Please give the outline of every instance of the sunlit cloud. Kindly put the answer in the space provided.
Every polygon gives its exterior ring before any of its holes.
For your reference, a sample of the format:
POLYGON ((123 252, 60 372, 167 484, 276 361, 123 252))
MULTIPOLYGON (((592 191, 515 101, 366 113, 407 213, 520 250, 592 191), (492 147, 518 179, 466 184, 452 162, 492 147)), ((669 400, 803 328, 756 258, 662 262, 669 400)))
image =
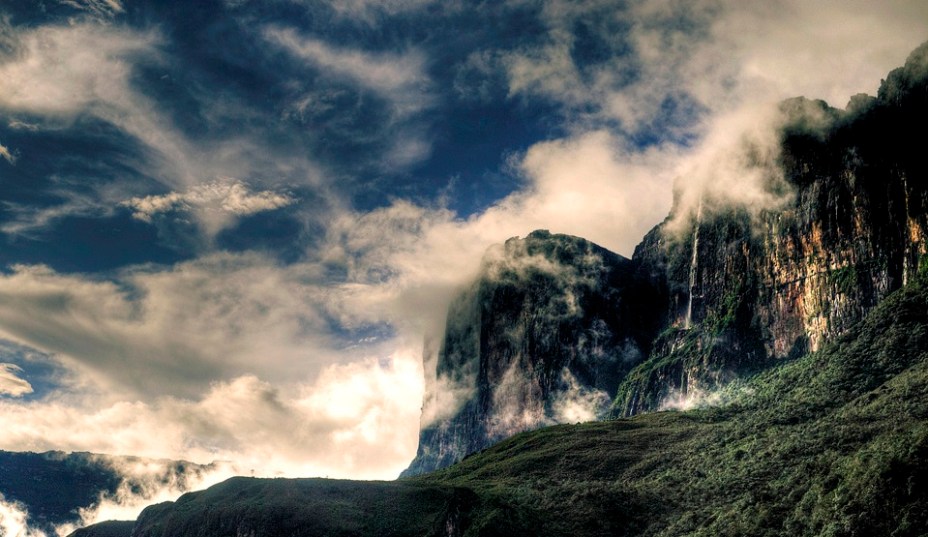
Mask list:
POLYGON ((198 185, 184 192, 173 192, 166 194, 132 198, 122 203, 133 211, 133 217, 144 222, 151 223, 153 219, 160 215, 174 213, 193 213, 204 226, 208 235, 214 235, 221 229, 230 225, 234 218, 283 208, 296 202, 291 196, 285 193, 270 191, 252 191, 245 183, 232 179, 227 179, 198 185))
POLYGON ((31 403, 0 401, 0 423, 5 429, 4 449, 41 451, 51 449, 134 455, 153 458, 185 459, 197 462, 232 461, 237 473, 267 476, 322 476, 370 479, 395 477, 408 463, 418 429, 418 409, 422 397, 420 356, 408 354, 384 359, 370 359, 325 368, 316 380, 303 384, 274 386, 250 374, 211 385, 202 395, 193 398, 161 397, 145 401, 107 403, 95 397, 31 403))
POLYGON ((21 376, 23 372, 22 368, 14 364, 4 363, 0 363, 0 395, 6 395, 14 397, 19 397, 33 392, 33 388, 31 384, 21 376))
POLYGON ((10 165, 15 164, 16 156, 4 145, 0 144, 0 157, 4 158, 10 165))

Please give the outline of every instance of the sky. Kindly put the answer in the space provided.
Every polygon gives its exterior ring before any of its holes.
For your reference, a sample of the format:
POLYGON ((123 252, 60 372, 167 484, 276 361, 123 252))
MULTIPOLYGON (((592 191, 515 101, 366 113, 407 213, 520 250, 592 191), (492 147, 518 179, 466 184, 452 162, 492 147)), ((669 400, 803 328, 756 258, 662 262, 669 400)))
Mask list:
POLYGON ((424 383, 423 346, 440 339, 448 301, 475 273, 488 246, 539 229, 581 236, 628 257, 644 234, 666 217, 676 192, 714 188, 746 203, 764 203, 738 153, 745 140, 769 141, 776 101, 801 94, 842 108, 855 93, 875 94, 882 78, 928 37, 928 4, 922 1, 696 0, 506 0, 487 2, 412 0, 6 0, 0 3, 0 441, 0 450, 79 451, 227 463, 238 474, 393 479, 415 455, 424 383))

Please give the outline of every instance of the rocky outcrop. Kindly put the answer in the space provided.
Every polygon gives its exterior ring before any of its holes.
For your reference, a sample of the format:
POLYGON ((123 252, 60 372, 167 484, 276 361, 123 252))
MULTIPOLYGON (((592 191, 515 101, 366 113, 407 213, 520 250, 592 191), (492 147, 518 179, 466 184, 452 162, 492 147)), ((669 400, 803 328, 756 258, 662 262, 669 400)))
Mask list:
POLYGON ((904 67, 891 72, 876 97, 856 96, 845 111, 829 108, 824 102, 795 99, 784 103, 779 164, 793 196, 786 205, 753 213, 708 197, 689 215, 674 214, 646 237, 633 256, 668 286, 667 328, 654 344, 653 354, 630 375, 616 398, 615 415, 628 415, 669 407, 685 407, 699 402, 728 380, 776 360, 815 350, 846 331, 891 292, 906 284, 921 267, 928 235, 928 165, 923 153, 928 142, 923 126, 928 114, 928 43, 914 52, 904 67), (668 223, 686 219, 685 225, 671 231, 668 223))
POLYGON ((601 417, 610 407, 611 399, 625 374, 649 353, 651 341, 659 326, 662 311, 655 306, 660 292, 638 268, 638 264, 580 238, 537 231, 522 239, 513 238, 487 253, 478 279, 451 304, 443 343, 437 354, 435 381, 428 385, 418 455, 404 475, 413 475, 444 467, 515 433, 556 423, 586 421, 601 417))

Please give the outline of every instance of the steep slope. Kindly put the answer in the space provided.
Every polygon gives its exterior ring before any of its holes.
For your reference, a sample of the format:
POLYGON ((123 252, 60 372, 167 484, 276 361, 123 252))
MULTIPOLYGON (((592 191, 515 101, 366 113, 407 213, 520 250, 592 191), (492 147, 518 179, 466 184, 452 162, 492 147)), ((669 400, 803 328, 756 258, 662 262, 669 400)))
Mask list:
POLYGON ((437 357, 436 381, 428 385, 418 455, 404 475, 413 475, 446 466, 515 433, 555 423, 587 421, 603 416, 626 372, 646 355, 660 319, 660 310, 653 307, 657 289, 636 273, 637 264, 580 238, 537 231, 522 239, 512 239, 486 253, 479 278, 451 304, 443 343, 437 357), (448 401, 448 394, 457 394, 457 400, 448 401))
POLYGON ((843 337, 815 353, 781 363, 734 386, 727 392, 728 404, 717 409, 656 413, 605 422, 556 426, 514 436, 454 466, 429 475, 387 483, 357 483, 323 480, 260 480, 239 478, 144 511, 133 532, 134 537, 203 537, 235 534, 259 537, 315 535, 398 536, 412 535, 491 536, 495 535, 802 536, 923 535, 928 521, 928 288, 922 277, 888 298, 843 337))
POLYGON ((630 415, 669 406, 694 404, 721 385, 773 361, 815 350, 849 329, 887 295, 905 284, 915 274, 928 249, 928 164, 923 150, 928 144, 923 123, 928 114, 928 42, 911 54, 904 67, 890 73, 875 98, 857 95, 845 111, 830 108, 823 102, 796 98, 781 105, 786 120, 781 132, 779 163, 786 183, 770 182, 769 188, 789 191, 788 203, 756 213, 705 193, 696 207, 677 207, 665 223, 651 231, 633 256, 667 287, 666 327, 648 360, 631 373, 615 400, 615 414, 630 415))

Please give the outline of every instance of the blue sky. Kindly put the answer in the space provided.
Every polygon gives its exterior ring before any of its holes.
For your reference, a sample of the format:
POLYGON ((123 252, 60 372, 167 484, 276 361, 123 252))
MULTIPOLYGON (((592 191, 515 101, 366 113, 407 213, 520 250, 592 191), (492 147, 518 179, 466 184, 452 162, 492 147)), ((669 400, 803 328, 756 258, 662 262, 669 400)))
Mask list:
POLYGON ((423 387, 422 346, 440 337, 447 300, 475 271, 487 246, 538 228, 580 235, 628 256, 644 233, 668 214, 674 188, 683 193, 715 188, 739 203, 768 203, 736 156, 745 139, 770 147, 771 104, 794 95, 816 96, 842 107, 855 92, 875 93, 881 78, 927 37, 928 6, 919 1, 834 2, 701 0, 440 2, 428 0, 239 0, 184 2, 145 0, 14 0, 0 6, 0 362, 0 450, 82 450, 198 460, 228 459, 264 475, 326 475, 365 478, 395 476, 414 455, 423 387))

